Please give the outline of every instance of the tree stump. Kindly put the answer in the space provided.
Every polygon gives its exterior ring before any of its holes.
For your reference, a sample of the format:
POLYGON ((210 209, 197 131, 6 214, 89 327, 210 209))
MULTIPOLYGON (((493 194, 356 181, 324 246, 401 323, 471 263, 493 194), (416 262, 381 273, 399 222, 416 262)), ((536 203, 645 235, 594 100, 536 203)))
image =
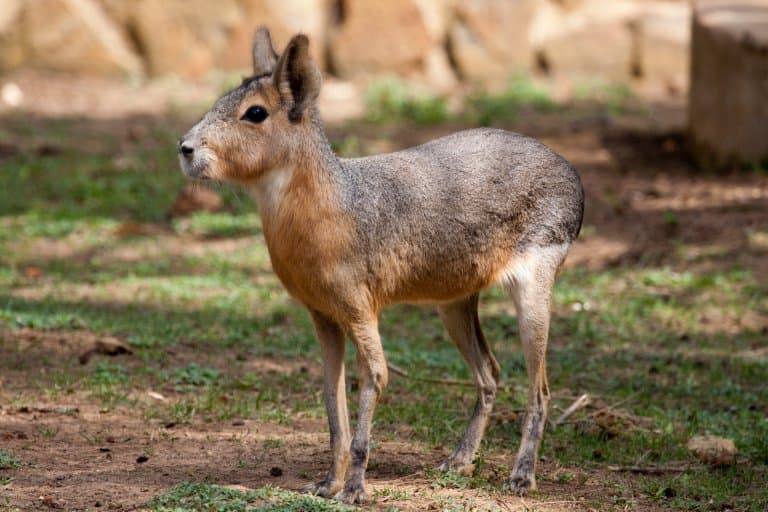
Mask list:
POLYGON ((736 167, 764 165, 768 162, 768 0, 700 0, 695 3, 692 27, 690 89, 688 127, 694 158, 704 170, 719 170, 736 167))

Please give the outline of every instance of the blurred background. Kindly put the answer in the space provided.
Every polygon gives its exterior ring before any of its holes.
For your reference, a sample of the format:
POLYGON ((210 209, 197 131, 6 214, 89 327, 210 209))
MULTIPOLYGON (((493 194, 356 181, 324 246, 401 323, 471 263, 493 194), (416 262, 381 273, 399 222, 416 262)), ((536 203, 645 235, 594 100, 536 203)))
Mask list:
MULTIPOLYGON (((0 71, 17 74, 22 95, 27 94, 26 108, 56 111, 53 98, 40 98, 26 81, 24 70, 57 71, 84 77, 120 80, 142 90, 149 81, 174 77, 185 86, 172 93, 177 103, 184 100, 188 83, 198 84, 247 72, 251 38, 256 24, 269 25, 279 49, 293 33, 302 32, 311 37, 314 56, 332 85, 326 96, 345 100, 348 111, 326 113, 331 117, 360 114, 364 106, 360 92, 386 76, 412 84, 419 95, 446 98, 472 90, 503 92, 514 75, 552 81, 553 99, 566 99, 585 95, 598 85, 619 84, 639 90, 652 99, 683 101, 687 93, 691 30, 691 6, 685 1, 515 0, 508 1, 402 0, 383 2, 344 0, 223 0, 219 2, 162 0, 6 0, 0 12, 0 71)), ((97 102, 92 92, 90 101, 77 97, 68 111, 94 114, 97 102)), ((128 98, 114 109, 150 109, 149 99, 128 98)), ((18 94, 4 94, 6 108, 17 105, 18 94)))
POLYGON ((324 114, 328 121, 394 115, 412 116, 423 122, 440 122, 459 112, 475 114, 482 124, 509 113, 508 105, 498 108, 494 102, 542 104, 594 100, 618 107, 635 99, 641 100, 659 129, 680 128, 690 119, 691 152, 701 166, 712 168, 760 164, 766 157, 765 138, 758 135, 766 114, 763 88, 765 40, 764 3, 759 0, 706 0, 699 2, 701 15, 693 18, 691 2, 670 0, 396 0, 385 2, 342 0, 223 0, 213 3, 203 0, 5 0, 0 8, 0 70, 3 74, 0 112, 31 112, 46 115, 98 118, 166 112, 206 104, 248 72, 251 36, 257 24, 269 26, 280 49, 293 33, 303 32, 311 38, 314 57, 327 77, 323 97, 324 114))
MULTIPOLYGON (((539 138, 572 162, 581 174, 587 195, 585 223, 556 288, 549 362, 554 417, 586 393, 581 410, 545 434, 537 508, 560 510, 554 503, 575 503, 574 509, 765 510, 768 505, 768 82, 768 0, 738 0, 173 0, 1 0, 0 5, 0 437, 0 511, 46 508, 179 507, 190 492, 200 500, 236 500, 207 484, 275 485, 294 490, 320 475, 327 458, 319 357, 310 321, 272 274, 255 206, 247 191, 235 187, 190 185, 178 170, 175 143, 218 97, 249 75, 251 37, 257 25, 268 25, 279 50, 295 32, 306 33, 324 78, 319 107, 335 152, 351 157, 397 150, 466 128, 492 125, 539 138), (689 443, 702 434, 720 448, 699 449, 689 443), (183 480, 200 486, 173 487, 183 480)), ((410 511, 434 507, 500 506, 512 500, 487 491, 500 485, 519 437, 517 419, 526 394, 513 305, 497 290, 483 296, 484 327, 503 367, 503 392, 475 474, 451 479, 426 471, 449 452, 473 404, 471 388, 433 385, 418 378, 466 381, 470 376, 432 311, 401 305, 384 314, 380 325, 389 360, 410 375, 395 376, 377 414, 378 462, 370 472, 385 503, 410 511)), ((257 499, 292 501, 296 496, 280 494, 257 499)))

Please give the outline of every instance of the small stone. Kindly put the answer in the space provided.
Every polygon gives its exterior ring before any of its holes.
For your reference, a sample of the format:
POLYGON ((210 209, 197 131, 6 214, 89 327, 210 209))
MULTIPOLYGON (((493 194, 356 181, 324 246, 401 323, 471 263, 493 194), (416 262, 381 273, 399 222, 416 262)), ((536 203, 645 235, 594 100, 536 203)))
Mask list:
POLYGON ((695 436, 690 439, 687 444, 687 448, 699 458, 702 462, 717 466, 726 466, 734 464, 737 451, 735 444, 731 439, 709 435, 707 436, 695 436))

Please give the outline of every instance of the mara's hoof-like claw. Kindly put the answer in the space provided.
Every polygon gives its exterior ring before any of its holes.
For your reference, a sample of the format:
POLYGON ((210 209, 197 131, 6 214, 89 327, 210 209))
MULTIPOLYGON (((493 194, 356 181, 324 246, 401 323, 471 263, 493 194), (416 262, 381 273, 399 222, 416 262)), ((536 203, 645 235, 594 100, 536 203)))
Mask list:
POLYGON ((342 483, 338 481, 334 481, 322 480, 322 481, 305 486, 302 490, 304 492, 310 494, 327 498, 331 497, 338 493, 342 486, 342 483))
POLYGON ((526 495, 528 492, 536 490, 536 484, 534 476, 512 474, 505 483, 503 487, 505 491, 521 496, 526 495))
POLYGON ((475 465, 471 463, 464 463, 456 461, 452 459, 448 459, 439 465, 436 470, 440 472, 451 472, 467 476, 471 476, 475 469, 475 465))
POLYGON ((359 484, 352 484, 354 485, 347 484, 341 491, 334 496, 335 499, 349 505, 357 505, 364 504, 366 500, 366 495, 364 486, 359 484))

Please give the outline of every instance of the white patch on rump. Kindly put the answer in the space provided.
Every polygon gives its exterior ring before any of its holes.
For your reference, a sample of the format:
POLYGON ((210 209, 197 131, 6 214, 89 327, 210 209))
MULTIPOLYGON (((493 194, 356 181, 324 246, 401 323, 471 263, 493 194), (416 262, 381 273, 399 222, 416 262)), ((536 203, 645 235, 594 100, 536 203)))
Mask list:
POLYGON ((513 257, 499 274, 496 280, 506 288, 510 290, 539 279, 553 279, 557 270, 564 260, 569 248, 570 243, 564 243, 543 247, 532 247, 522 254, 513 257))

